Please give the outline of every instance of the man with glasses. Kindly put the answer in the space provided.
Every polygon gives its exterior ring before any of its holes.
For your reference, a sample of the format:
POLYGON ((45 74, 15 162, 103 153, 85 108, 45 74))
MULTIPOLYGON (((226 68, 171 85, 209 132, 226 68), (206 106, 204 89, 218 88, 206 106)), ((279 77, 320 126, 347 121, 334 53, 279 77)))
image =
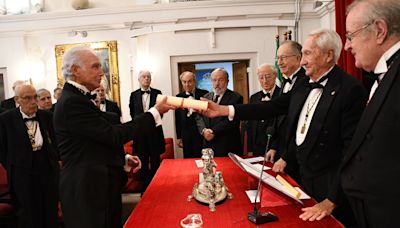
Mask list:
MULTIPOLYGON (((263 64, 259 66, 257 74, 259 82, 262 88, 262 90, 250 96, 250 103, 258 103, 268 101, 280 94, 280 89, 277 85, 276 87, 277 70, 273 65, 263 64)), ((267 127, 271 127, 274 123, 273 117, 272 119, 255 120, 249 121, 247 130, 248 134, 248 151, 252 151, 254 156, 264 156, 266 148, 267 142, 267 138, 266 131, 267 127)))
MULTIPOLYGON (((338 171, 343 157, 350 142, 359 119, 364 109, 367 98, 365 89, 359 81, 345 72, 335 65, 339 58, 342 47, 341 39, 335 31, 325 29, 321 29, 310 33, 303 46, 301 63, 304 68, 308 77, 298 81, 299 85, 288 93, 262 104, 256 104, 225 106, 220 106, 210 102, 207 110, 204 114, 211 117, 218 116, 227 116, 231 119, 258 119, 276 116, 282 114, 287 114, 288 127, 287 138, 288 150, 281 156, 285 162, 291 157, 298 162, 302 186, 306 192, 319 202, 312 207, 304 208, 300 218, 308 221, 320 220, 331 213, 346 226, 353 226, 355 222, 351 212, 341 196, 338 171)), ((285 164, 273 167, 274 172, 282 172, 285 168, 285 164)))
POLYGON ((342 186, 355 214, 359 227, 400 227, 398 216, 400 201, 399 193, 400 185, 395 177, 400 171, 399 137, 400 133, 400 107, 399 103, 400 91, 400 2, 396 0, 355 0, 349 7, 346 21, 347 39, 344 49, 354 54, 356 67, 361 68, 368 72, 374 72, 376 81, 370 92, 369 101, 361 118, 343 162, 341 173, 342 186))
POLYGON ((17 217, 18 227, 32 227, 55 228, 59 227, 57 218, 58 204, 58 176, 59 172, 57 147, 52 123, 52 114, 42 110, 38 110, 36 90, 30 85, 20 85, 15 88, 15 100, 19 105, 19 107, 4 113, 0 114, 0 161, 7 171, 12 199, 12 203, 15 209, 17 217))
MULTIPOLYGON (((302 46, 297 42, 288 40, 283 42, 280 46, 277 53, 278 66, 283 75, 283 80, 281 88, 281 93, 286 93, 288 92, 298 85, 298 81, 305 77, 305 70, 301 66, 301 52, 302 46)), ((274 125, 275 133, 272 137, 272 141, 271 148, 267 153, 266 159, 273 163, 278 160, 277 164, 283 162, 280 158, 286 149, 285 139, 287 136, 286 115, 282 115, 278 117, 277 116, 274 125)), ((294 159, 294 161, 287 161, 286 163, 285 172, 289 174, 293 178, 300 183, 301 182, 298 169, 297 163, 294 159)))

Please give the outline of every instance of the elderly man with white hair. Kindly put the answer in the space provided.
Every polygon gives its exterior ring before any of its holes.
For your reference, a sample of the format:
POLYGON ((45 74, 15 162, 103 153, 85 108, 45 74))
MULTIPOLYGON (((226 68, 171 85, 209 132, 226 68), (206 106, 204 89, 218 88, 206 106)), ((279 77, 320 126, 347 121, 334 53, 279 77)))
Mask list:
POLYGON ((136 156, 124 155, 120 149, 122 145, 136 136, 146 134, 152 134, 161 120, 160 114, 167 112, 171 107, 165 104, 165 99, 137 118, 137 123, 130 122, 119 125, 111 124, 100 109, 98 109, 92 99, 96 98, 90 93, 100 86, 100 82, 104 75, 99 59, 91 48, 82 46, 72 48, 65 53, 63 57, 62 71, 66 82, 61 96, 54 111, 54 124, 60 157, 64 164, 60 174, 60 196, 65 227, 83 228, 94 227, 122 227, 121 220, 121 191, 127 179, 123 167, 132 167, 136 173, 141 166, 140 160, 136 156))
POLYGON ((274 165, 273 170, 277 172, 283 172, 289 157, 293 158, 298 162, 302 186, 306 192, 320 202, 312 207, 304 208, 300 218, 304 220, 319 220, 333 212, 334 216, 347 226, 354 225, 355 221, 349 208, 345 206, 344 198, 341 197, 339 171, 340 164, 354 133, 356 126, 365 107, 367 99, 366 91, 361 83, 338 67, 336 63, 339 58, 342 47, 341 39, 335 31, 324 29, 320 29, 309 34, 303 46, 301 65, 305 68, 307 77, 298 81, 299 85, 291 91, 263 104, 256 104, 225 106, 220 106, 210 102, 209 108, 204 114, 210 116, 226 116, 237 119, 262 119, 282 114, 287 114, 288 126, 287 150, 274 165))

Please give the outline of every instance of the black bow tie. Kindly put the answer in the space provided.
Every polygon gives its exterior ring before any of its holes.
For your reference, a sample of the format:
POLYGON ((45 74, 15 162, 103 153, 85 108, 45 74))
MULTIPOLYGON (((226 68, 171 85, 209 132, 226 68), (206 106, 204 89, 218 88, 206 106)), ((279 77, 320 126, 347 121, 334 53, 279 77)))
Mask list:
POLYGON ((105 104, 105 100, 104 100, 99 103, 104 104, 105 104))
POLYGON ((262 96, 262 98, 266 98, 265 97, 271 98, 271 96, 270 92, 264 93, 263 91, 262 96))
POLYGON ((38 121, 38 119, 35 115, 34 117, 27 118, 23 118, 24 123, 25 122, 30 121, 38 121))
POLYGON ((142 89, 141 94, 147 93, 148 94, 150 94, 150 91, 149 90, 143 91, 142 89))
POLYGON ((89 98, 91 100, 95 100, 97 96, 96 92, 95 94, 87 93, 84 95, 89 98))
POLYGON ((367 75, 368 75, 367 77, 374 81, 376 81, 378 83, 380 82, 380 78, 378 77, 382 74, 380 73, 368 72, 367 75))
POLYGON ((292 84, 292 79, 283 77, 282 79, 283 79, 282 83, 283 87, 286 83, 292 84))
POLYGON ((328 79, 327 75, 325 75, 316 82, 309 82, 308 86, 309 86, 311 90, 317 88, 324 88, 324 87, 321 83, 328 79))

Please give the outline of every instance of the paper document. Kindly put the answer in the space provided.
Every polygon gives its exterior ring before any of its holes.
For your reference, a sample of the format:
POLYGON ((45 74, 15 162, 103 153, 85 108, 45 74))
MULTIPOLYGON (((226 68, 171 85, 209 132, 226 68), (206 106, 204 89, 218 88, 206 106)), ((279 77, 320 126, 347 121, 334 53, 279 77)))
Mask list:
POLYGON ((258 195, 257 196, 256 203, 259 203, 260 201, 260 194, 258 194, 257 193, 257 190, 247 190, 245 191, 251 203, 254 203, 255 198, 256 194, 258 195))
MULTIPOLYGON (((253 165, 256 169, 261 170, 262 166, 261 164, 253 164, 253 165)), ((270 170, 271 168, 267 166, 264 166, 263 170, 265 171, 266 170, 270 170)))
POLYGON ((260 156, 258 157, 256 157, 244 159, 246 161, 250 163, 260 162, 264 160, 264 158, 260 156))

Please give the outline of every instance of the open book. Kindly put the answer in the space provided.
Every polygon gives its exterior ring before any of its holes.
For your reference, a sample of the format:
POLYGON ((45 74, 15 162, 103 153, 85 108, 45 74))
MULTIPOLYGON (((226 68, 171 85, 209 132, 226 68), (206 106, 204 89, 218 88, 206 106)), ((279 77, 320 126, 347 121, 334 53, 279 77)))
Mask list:
MULTIPOLYGON (((291 186, 288 182, 278 175, 277 178, 271 175, 266 172, 264 172, 262 176, 262 181, 282 193, 288 196, 298 202, 302 204, 304 203, 300 200, 306 199, 310 199, 310 197, 302 191, 299 191, 298 188, 291 186)), ((242 158, 233 153, 229 153, 229 157, 244 171, 254 177, 260 179, 261 169, 242 158)))

